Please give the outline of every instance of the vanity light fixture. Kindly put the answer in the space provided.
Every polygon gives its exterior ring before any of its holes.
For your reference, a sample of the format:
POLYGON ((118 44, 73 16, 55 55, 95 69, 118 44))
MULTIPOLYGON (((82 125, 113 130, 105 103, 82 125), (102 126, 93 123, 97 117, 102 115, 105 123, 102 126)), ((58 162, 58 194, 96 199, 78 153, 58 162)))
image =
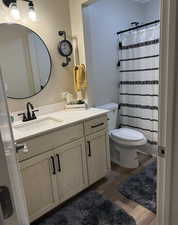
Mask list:
POLYGON ((16 1, 15 1, 11 3, 9 7, 10 8, 12 17, 16 20, 19 20, 20 18, 20 13, 18 7, 17 9, 17 5, 16 1))
MULTIPOLYGON (((5 5, 9 8, 10 8, 12 17, 16 20, 19 20, 20 18, 20 14, 19 10, 17 6, 17 0, 6 0, 2 0, 5 5)), ((29 18, 33 21, 36 21, 37 20, 37 16, 35 11, 33 1, 31 0, 18 0, 19 1, 23 1, 28 3, 29 10, 28 14, 29 18)))
POLYGON ((29 10, 28 14, 29 12, 29 17, 32 21, 36 21, 37 19, 36 11, 35 11, 33 2, 31 0, 29 3, 29 10))

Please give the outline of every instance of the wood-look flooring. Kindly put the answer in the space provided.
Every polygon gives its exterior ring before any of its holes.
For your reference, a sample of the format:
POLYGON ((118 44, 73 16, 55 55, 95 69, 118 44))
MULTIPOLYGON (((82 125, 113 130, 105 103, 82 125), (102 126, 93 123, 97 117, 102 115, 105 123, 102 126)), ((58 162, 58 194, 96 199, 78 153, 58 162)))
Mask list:
POLYGON ((100 193, 120 207, 122 208, 130 215, 135 219, 137 225, 156 225, 156 215, 147 209, 135 202, 127 199, 121 194, 120 194, 118 190, 119 184, 123 183, 128 177, 133 175, 137 173, 153 160, 151 157, 145 156, 141 154, 139 154, 140 167, 136 170, 132 170, 124 169, 118 166, 119 165, 112 164, 112 169, 111 171, 106 178, 97 183, 93 186, 90 188, 100 193))

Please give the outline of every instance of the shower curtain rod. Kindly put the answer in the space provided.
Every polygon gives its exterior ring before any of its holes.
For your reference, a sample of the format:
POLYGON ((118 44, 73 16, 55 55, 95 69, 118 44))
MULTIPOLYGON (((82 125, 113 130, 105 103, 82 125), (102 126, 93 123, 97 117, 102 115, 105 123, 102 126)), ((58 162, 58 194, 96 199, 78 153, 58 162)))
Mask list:
POLYGON ((156 20, 142 25, 137 26, 133 28, 131 28, 117 32, 117 35, 127 32, 141 28, 147 26, 161 22, 159 21, 161 20, 156 20))

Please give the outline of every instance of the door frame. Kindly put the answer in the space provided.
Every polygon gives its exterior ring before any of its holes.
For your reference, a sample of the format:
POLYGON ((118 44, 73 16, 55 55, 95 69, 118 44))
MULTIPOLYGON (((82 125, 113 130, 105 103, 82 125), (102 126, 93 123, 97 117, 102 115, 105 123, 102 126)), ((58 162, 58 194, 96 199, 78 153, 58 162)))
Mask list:
MULTIPOLYGON (((175 94, 176 60, 175 54, 176 52, 176 0, 161 0, 161 32, 160 43, 161 47, 160 54, 160 113, 159 117, 160 121, 160 125, 159 146, 162 146, 165 150, 165 156, 163 157, 158 156, 158 169, 159 173, 158 178, 158 188, 159 190, 158 201, 157 224, 162 225, 173 225, 170 222, 170 216, 172 200, 171 198, 172 168, 172 154, 174 150, 173 147, 174 115, 175 108, 174 99, 175 94)), ((84 19, 82 13, 82 9, 95 2, 100 0, 76 0, 74 4, 74 0, 69 0, 70 6, 71 17, 72 35, 76 37, 80 40, 79 45, 80 62, 86 63, 85 39, 84 30, 84 19)))
POLYGON ((161 21, 160 52, 160 111, 159 115, 160 122, 159 145, 165 149, 165 157, 158 157, 158 190, 159 188, 158 197, 158 205, 157 220, 157 224, 164 225, 171 225, 171 220, 170 215, 171 211, 172 197, 171 189, 172 181, 172 166, 173 144, 174 120, 174 113, 175 103, 174 105, 176 69, 175 67, 176 63, 176 13, 176 0, 161 0, 161 21))
MULTIPOLYGON (((0 95, 0 103, 1 111, 0 118, 2 125, 1 129, 0 130, 0 148, 1 162, 4 175, 8 180, 9 183, 4 183, 3 186, 6 185, 10 192, 11 198, 11 200, 13 204, 14 214, 8 219, 1 224, 12 224, 16 225, 20 224, 25 225, 29 225, 27 207, 22 183, 21 182, 21 176, 19 173, 19 168, 16 160, 16 156, 15 154, 16 150, 15 148, 13 135, 8 106, 6 92, 4 84, 1 69, 0 67, 0 86, 1 90, 0 95)), ((0 222, 2 222, 2 213, 0 208, 0 222)), ((0 175, 2 175, 1 172, 0 175)))

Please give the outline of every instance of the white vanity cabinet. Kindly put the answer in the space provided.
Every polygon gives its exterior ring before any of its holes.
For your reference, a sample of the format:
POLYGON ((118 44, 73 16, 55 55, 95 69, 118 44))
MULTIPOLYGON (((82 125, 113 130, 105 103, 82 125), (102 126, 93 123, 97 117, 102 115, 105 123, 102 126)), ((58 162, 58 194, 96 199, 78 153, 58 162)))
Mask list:
POLYGON ((20 167, 23 181, 24 189, 27 202, 28 212, 31 221, 35 220, 36 219, 55 207, 57 204, 57 202, 56 178, 54 174, 53 173, 53 164, 52 160, 54 160, 53 154, 50 152, 51 153, 46 153, 20 163, 20 167))
POLYGON ((79 141, 66 145, 55 150, 55 154, 57 165, 56 164, 57 174, 57 188, 59 197, 59 201, 62 202, 70 198, 83 190, 88 186, 87 173, 86 155, 85 152, 85 144, 84 139, 79 141))
POLYGON ((81 122, 58 129, 47 134, 48 133, 30 139, 25 141, 29 150, 29 153, 18 153, 17 157, 19 161, 28 209, 30 220, 31 222, 37 219, 41 216, 91 185, 105 176, 110 169, 110 161, 107 128, 107 115, 103 115, 94 118, 85 120, 81 122))
POLYGON ((86 139, 86 149, 87 161, 88 175, 88 179, 89 185, 93 184, 97 181, 105 176, 110 169, 110 157, 109 144, 109 140, 107 130, 107 117, 108 116, 104 115, 84 122, 85 131, 86 139))
POLYGON ((71 143, 53 150, 49 152, 25 161, 20 163, 20 166, 22 175, 25 194, 27 201, 28 210, 30 221, 32 221, 38 218, 61 203, 75 195, 83 190, 88 186, 86 161, 85 148, 85 144, 84 139, 71 143))
POLYGON ((107 174, 108 168, 108 161, 107 148, 108 144, 107 135, 105 131, 102 131, 95 134, 91 135, 86 138, 86 144, 87 156, 88 176, 88 180, 90 185, 95 183, 97 181, 102 178, 107 174))

